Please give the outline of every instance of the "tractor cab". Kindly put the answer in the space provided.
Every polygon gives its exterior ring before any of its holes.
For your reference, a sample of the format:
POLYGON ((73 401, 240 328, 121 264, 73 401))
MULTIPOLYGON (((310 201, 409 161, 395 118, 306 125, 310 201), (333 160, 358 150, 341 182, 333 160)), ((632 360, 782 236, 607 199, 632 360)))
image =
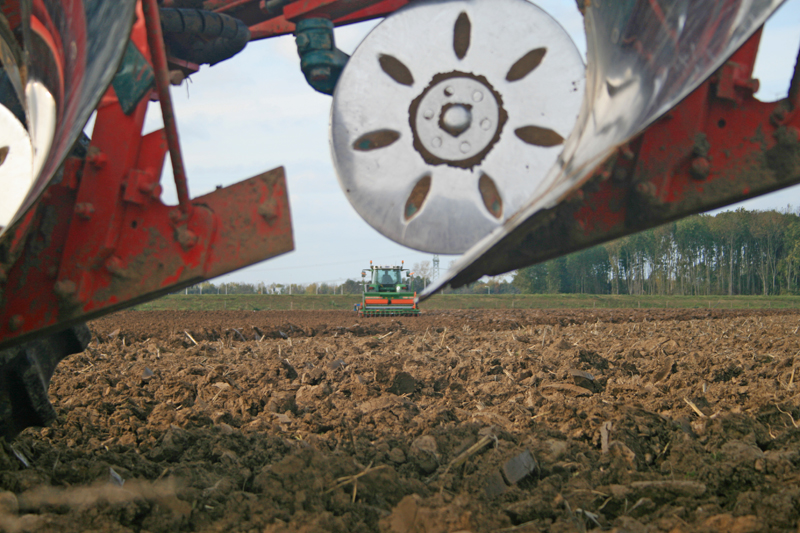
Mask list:
POLYGON ((376 286, 380 290, 395 290, 399 287, 401 290, 405 290, 406 286, 403 285, 402 274, 402 270, 397 267, 378 267, 372 271, 372 279, 370 285, 376 286))

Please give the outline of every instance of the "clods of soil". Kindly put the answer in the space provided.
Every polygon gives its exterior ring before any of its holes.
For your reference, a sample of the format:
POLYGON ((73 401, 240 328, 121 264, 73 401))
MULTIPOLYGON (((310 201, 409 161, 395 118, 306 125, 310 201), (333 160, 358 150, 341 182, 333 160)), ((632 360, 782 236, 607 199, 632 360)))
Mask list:
POLYGON ((784 312, 680 310, 648 311, 430 311, 417 318, 360 319, 347 312, 124 312, 90 323, 95 338, 87 350, 61 363, 49 389, 59 419, 49 428, 28 430, 0 449, 0 529, 7 531, 112 532, 433 532, 535 531, 728 532, 797 531, 800 518, 800 315, 784 312))

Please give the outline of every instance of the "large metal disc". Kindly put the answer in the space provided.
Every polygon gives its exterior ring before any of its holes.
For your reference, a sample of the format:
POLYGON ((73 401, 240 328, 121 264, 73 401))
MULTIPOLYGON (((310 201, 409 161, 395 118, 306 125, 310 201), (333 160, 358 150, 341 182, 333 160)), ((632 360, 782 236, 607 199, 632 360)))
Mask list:
POLYGON ((332 152, 338 178, 350 202, 364 219, 384 235, 411 248, 434 253, 461 253, 499 226, 526 203, 562 151, 562 144, 576 122, 584 90, 584 66, 577 48, 560 25, 546 13, 526 0, 438 0, 412 3, 386 19, 371 32, 354 53, 340 77, 334 96, 331 123, 332 152))

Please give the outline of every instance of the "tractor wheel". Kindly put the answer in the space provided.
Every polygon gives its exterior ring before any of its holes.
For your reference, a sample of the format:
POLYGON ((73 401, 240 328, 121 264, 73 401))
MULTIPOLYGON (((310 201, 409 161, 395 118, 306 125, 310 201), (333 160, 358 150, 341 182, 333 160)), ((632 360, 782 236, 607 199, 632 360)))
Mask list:
POLYGON ((162 8, 160 12, 163 31, 171 55, 193 63, 213 65, 236 55, 246 46, 250 39, 250 31, 242 21, 228 15, 197 9, 162 8))
POLYGON ((0 351, 0 437, 11 440, 27 427, 36 426, 43 426, 55 419, 56 414, 48 398, 48 391, 50 380, 58 363, 69 355, 85 350, 92 336, 85 325, 79 325, 46 337, 0 351))

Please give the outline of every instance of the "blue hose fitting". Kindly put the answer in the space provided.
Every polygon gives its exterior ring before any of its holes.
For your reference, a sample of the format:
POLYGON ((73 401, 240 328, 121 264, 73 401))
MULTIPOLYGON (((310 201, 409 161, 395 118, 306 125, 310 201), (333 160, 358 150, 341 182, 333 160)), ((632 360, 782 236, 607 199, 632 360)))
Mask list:
POLYGON ((334 26, 330 20, 323 18, 310 18, 297 22, 296 27, 296 43, 301 62, 301 69, 308 83, 317 91, 324 94, 332 95, 341 72, 350 56, 335 47, 335 43, 333 30, 334 26))

